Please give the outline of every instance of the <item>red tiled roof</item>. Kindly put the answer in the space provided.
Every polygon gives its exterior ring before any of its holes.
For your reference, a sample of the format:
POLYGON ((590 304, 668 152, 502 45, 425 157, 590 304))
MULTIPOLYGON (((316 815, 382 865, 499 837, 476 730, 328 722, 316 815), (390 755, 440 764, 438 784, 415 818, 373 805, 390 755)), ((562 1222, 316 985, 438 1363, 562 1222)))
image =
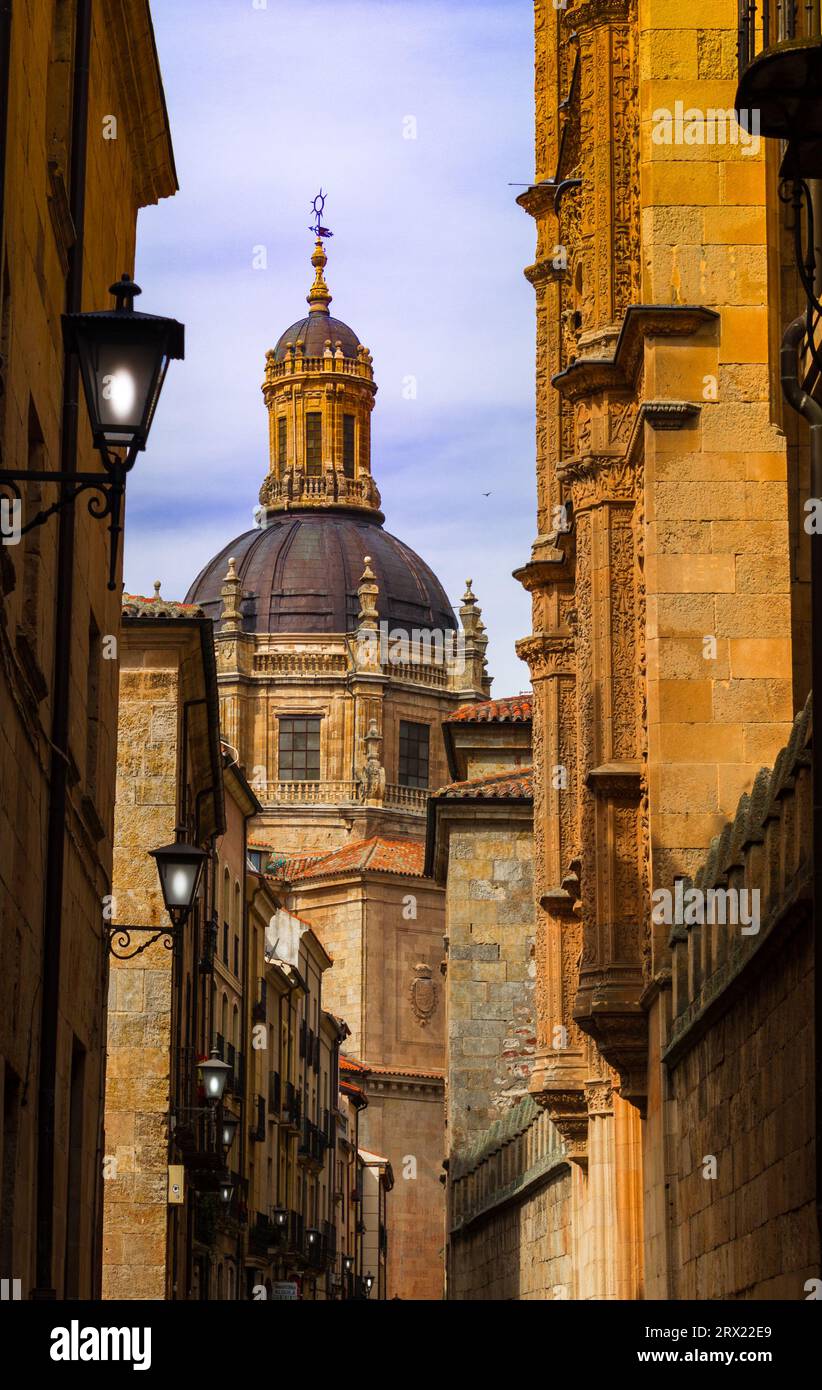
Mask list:
POLYGON ((367 1069, 369 1073, 408 1077, 417 1077, 436 1080, 443 1079, 445 1074, 443 1070, 428 1070, 417 1068, 405 1068, 371 1064, 367 1069))
POLYGON ((389 840, 378 836, 344 846, 321 857, 289 859, 281 868, 278 876, 292 881, 355 872, 375 872, 422 876, 424 864, 424 844, 409 840, 389 840))
POLYGON ((533 798, 532 767, 513 769, 445 785, 432 793, 432 798, 445 799, 484 799, 497 798, 529 800, 533 798))
POLYGON ((356 1074, 367 1075, 368 1069, 362 1064, 354 1059, 341 1054, 339 1060, 339 1066, 342 1071, 351 1072, 356 1074))
POLYGON ((466 704, 459 707, 445 718, 444 723, 463 722, 492 722, 525 723, 532 721, 532 695, 524 693, 515 696, 466 704))
POLYGON ((277 881, 284 879, 291 879, 302 877, 305 872, 321 860, 328 856, 322 854, 299 855, 292 858, 279 857, 269 860, 269 864, 275 867, 265 869, 265 877, 277 881))

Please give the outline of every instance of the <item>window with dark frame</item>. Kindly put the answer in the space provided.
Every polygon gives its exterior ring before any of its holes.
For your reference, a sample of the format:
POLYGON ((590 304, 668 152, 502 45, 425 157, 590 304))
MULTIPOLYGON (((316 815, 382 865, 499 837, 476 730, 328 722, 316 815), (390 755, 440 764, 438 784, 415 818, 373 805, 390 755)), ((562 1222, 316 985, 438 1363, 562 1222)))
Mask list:
POLYGON ((278 466, 281 471, 285 468, 287 461, 287 421, 285 416, 278 417, 277 426, 277 434, 278 466))
POLYGON ((319 476, 322 472, 322 414, 318 412, 307 412, 305 418, 306 474, 310 476, 319 476))
POLYGON ((343 473, 346 478, 354 479, 355 473, 355 419, 353 415, 346 414, 343 418, 343 473))
POLYGON ((430 731, 428 725, 404 721, 400 721, 399 761, 398 776, 399 785, 407 787, 427 788, 429 784, 429 741, 430 731))
POLYGON ((279 780, 284 781, 320 781, 320 717, 280 717, 279 722, 279 780))

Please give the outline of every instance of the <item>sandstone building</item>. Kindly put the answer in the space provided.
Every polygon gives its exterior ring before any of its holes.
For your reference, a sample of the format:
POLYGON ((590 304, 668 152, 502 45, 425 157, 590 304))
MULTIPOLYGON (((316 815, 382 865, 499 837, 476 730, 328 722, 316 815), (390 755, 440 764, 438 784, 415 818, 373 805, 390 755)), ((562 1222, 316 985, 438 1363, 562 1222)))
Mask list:
MULTIPOLYGON (((87 1298, 99 1293, 103 1177, 101 1164, 107 958, 103 906, 111 891, 118 672, 113 643, 119 631, 119 595, 106 589, 108 532, 81 499, 12 543, 6 525, 0 543, 0 1081, 3 1097, 0 1143, 0 1275, 20 1282, 21 1296, 87 1298)), ((114 7, 86 0, 13 0, 0 15, 0 470, 100 471, 79 389, 76 362, 62 351, 61 312, 110 308, 108 288, 134 260, 137 211, 177 190, 173 154, 147 0, 126 0, 114 7), (117 140, 103 135, 112 116, 117 120, 117 140)), ((30 482, 22 487, 23 523, 58 500, 55 486, 30 482)))
POLYGON ((774 152, 744 133, 717 135, 716 111, 734 107, 737 73, 737 11, 731 0, 709 7, 672 7, 664 0, 583 0, 561 8, 536 0, 536 179, 519 201, 536 221, 537 255, 527 273, 537 302, 537 537, 518 577, 533 597, 533 632, 518 645, 533 680, 533 777, 537 1044, 530 1086, 552 1130, 521 1102, 451 1176, 457 1223, 469 1223, 455 1296, 564 1298, 800 1297, 819 1260, 813 1206, 809 888, 808 761, 807 545, 800 522, 806 463, 801 426, 787 415, 779 397, 778 347, 793 297, 774 152), (653 906, 685 889, 758 888, 763 902, 760 931, 663 920, 653 906), (674 118, 688 107, 688 139, 674 118), (494 1192, 515 1198, 492 1212, 494 1192), (507 1253, 494 1274, 489 1249, 507 1253))
MULTIPOLYGON (((221 741, 212 625, 198 608, 161 599, 159 586, 153 599, 126 597, 122 626, 114 888, 118 921, 130 924, 114 934, 109 994, 103 1276, 104 1298, 210 1300, 364 1297, 363 1181, 370 1159, 360 1154, 357 1114, 368 1103, 363 1093, 350 1100, 340 1084, 340 1047, 350 1033, 345 1023, 324 1008, 323 981, 333 962, 310 923, 284 908, 272 880, 252 864, 247 827, 262 810, 230 746, 221 741), (174 838, 175 829, 207 852, 208 860, 196 908, 173 949, 162 933, 168 925, 149 848, 174 838), (218 1106, 208 1106, 198 1065, 211 1055, 225 1064, 225 1090, 218 1106), (140 926, 157 930, 156 941, 133 931, 140 926)), ((374 1241, 382 1256, 375 1269, 375 1297, 385 1297, 385 1204, 374 1241)))
POLYGON ((263 395, 268 414, 270 465, 260 493, 259 525, 226 545, 193 582, 186 601, 199 605, 214 621, 223 736, 235 747, 263 808, 253 821, 253 851, 288 908, 311 921, 335 963, 326 980, 327 1004, 351 1029, 345 1048, 365 1066, 368 1105, 360 1117, 361 1144, 390 1164, 396 1181, 388 1207, 388 1296, 441 1297, 444 1206, 440 1172, 443 1150, 444 1013, 440 980, 443 927, 442 887, 421 878, 429 790, 449 780, 441 720, 461 704, 489 695, 485 630, 470 583, 460 608, 461 630, 444 590, 423 560, 385 529, 371 461, 370 422, 376 391, 371 355, 349 326, 330 315, 324 243, 317 239, 307 314, 286 330, 266 357, 263 395))

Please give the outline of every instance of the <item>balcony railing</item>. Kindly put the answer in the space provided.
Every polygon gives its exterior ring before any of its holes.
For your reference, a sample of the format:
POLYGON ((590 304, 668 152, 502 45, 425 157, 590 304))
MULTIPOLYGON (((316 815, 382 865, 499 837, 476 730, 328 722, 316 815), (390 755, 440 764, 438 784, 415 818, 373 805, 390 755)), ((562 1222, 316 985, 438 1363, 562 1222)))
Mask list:
POLYGON ((796 40, 819 38, 820 34, 820 0, 758 0, 738 0, 738 63, 740 76, 759 54, 780 44, 796 40))
MULTIPOLYGON (((321 805, 360 804, 363 800, 363 784, 357 781, 335 780, 319 780, 315 781, 273 781, 256 790, 265 804, 312 804, 321 805)), ((407 787, 396 784, 387 784, 383 800, 383 806, 421 813, 425 811, 430 793, 428 789, 407 787)))

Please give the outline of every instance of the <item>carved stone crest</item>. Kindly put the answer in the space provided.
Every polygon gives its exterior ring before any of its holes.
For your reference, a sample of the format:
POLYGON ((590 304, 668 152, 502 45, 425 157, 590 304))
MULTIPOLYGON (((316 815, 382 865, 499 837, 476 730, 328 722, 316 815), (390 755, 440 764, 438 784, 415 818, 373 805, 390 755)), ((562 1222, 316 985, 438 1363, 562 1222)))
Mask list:
POLYGON ((422 1028, 428 1025, 436 1009, 438 998, 438 987, 432 976, 432 969, 427 963, 417 963, 414 967, 414 977, 410 985, 409 994, 412 1012, 422 1028))

